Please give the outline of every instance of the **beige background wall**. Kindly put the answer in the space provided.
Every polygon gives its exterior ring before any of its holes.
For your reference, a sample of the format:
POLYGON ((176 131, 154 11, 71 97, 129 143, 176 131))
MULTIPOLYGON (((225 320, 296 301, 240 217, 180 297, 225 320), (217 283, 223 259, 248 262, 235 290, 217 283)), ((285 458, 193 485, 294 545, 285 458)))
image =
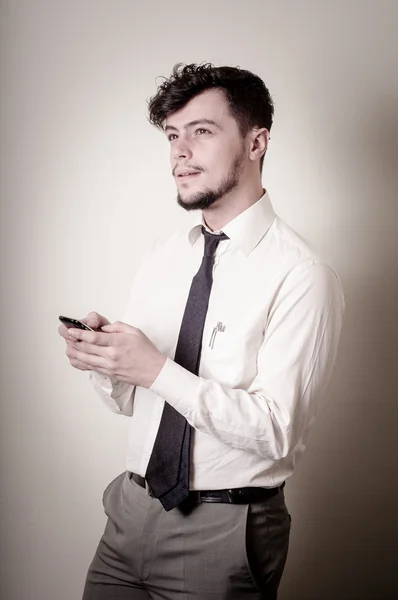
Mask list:
POLYGON ((335 375, 306 454, 286 489, 293 520, 290 554, 279 600, 387 600, 398 597, 397 373, 398 369, 397 277, 398 113, 398 4, 397 0, 283 1, 223 0, 138 2, 123 0, 2 0, 1 5, 1 363, 1 600, 79 600, 87 568, 105 523, 101 502, 102 490, 124 467, 127 419, 111 414, 94 394, 85 375, 70 368, 57 332, 59 314, 82 316, 94 308, 114 321, 122 315, 132 277, 148 245, 160 232, 191 220, 175 203, 174 185, 169 171, 167 141, 146 122, 146 99, 156 91, 156 77, 169 74, 175 62, 209 61, 248 68, 263 77, 273 94, 277 113, 263 179, 278 214, 328 255, 343 279, 347 304, 346 321, 335 375))

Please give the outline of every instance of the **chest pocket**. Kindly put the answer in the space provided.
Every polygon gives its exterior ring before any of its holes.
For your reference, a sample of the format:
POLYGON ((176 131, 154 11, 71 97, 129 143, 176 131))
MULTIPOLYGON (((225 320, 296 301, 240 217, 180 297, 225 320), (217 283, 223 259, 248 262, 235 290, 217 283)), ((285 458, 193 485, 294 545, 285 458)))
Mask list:
POLYGON ((212 310, 207 320, 203 338, 201 366, 201 374, 205 377, 213 378, 220 383, 229 387, 248 387, 257 373, 257 359, 258 353, 264 340, 264 326, 266 318, 266 308, 252 302, 243 306, 236 303, 230 305, 221 310, 212 310))

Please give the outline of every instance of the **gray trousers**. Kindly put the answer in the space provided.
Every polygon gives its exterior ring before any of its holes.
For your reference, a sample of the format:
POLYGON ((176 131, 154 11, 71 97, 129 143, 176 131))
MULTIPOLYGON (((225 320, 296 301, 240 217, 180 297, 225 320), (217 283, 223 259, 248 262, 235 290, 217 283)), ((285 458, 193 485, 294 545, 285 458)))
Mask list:
POLYGON ((290 530, 290 518, 285 503, 283 490, 263 502, 244 505, 217 503, 201 503, 195 505, 190 513, 183 514, 178 507, 166 513, 161 504, 130 478, 128 473, 122 473, 108 485, 104 493, 103 502, 108 521, 87 575, 83 600, 232 600, 276 600, 278 587, 284 568, 287 556, 290 530))

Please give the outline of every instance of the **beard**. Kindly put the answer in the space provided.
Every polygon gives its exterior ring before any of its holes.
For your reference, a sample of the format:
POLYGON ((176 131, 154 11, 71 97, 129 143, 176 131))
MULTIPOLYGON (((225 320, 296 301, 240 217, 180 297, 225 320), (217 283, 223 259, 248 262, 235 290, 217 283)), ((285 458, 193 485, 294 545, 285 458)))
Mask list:
POLYGON ((177 195, 177 203, 183 208, 188 211, 199 210, 203 210, 207 209, 224 197, 236 188, 238 184, 245 153, 243 147, 242 150, 235 159, 230 171, 215 190, 208 188, 194 194, 185 199, 182 198, 179 191, 177 195))

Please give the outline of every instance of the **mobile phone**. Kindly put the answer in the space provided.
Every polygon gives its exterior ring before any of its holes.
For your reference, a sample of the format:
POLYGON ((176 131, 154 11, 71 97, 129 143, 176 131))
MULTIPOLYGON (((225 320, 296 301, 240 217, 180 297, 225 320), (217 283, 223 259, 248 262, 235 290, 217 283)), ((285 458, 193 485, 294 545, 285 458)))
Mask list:
POLYGON ((76 328, 86 330, 95 331, 87 325, 85 324, 81 321, 76 319, 63 316, 59 316, 60 321, 68 328, 76 328))

